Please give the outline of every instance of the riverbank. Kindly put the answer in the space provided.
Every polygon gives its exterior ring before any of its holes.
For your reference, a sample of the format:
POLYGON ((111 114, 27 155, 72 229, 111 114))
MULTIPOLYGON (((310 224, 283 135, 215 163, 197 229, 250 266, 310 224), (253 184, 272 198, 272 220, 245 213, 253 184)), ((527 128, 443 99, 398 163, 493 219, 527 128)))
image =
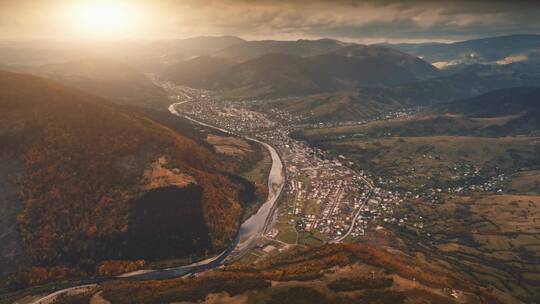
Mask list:
POLYGON ((265 231, 266 226, 269 224, 272 217, 275 205, 283 190, 285 183, 285 172, 282 160, 277 151, 270 145, 257 139, 250 137, 241 135, 231 131, 197 120, 192 117, 182 114, 176 110, 176 107, 181 105, 191 100, 187 100, 173 104, 169 107, 169 111, 176 116, 182 117, 200 125, 210 128, 235 136, 241 137, 246 140, 258 143, 262 145, 267 149, 271 156, 272 164, 268 179, 268 197, 265 203, 261 205, 257 213, 248 218, 240 227, 235 246, 224 260, 235 260, 241 257, 265 231))
MULTIPOLYGON (((121 275, 115 278, 138 280, 154 280, 169 279, 208 270, 222 265, 225 261, 230 262, 239 258, 245 254, 262 234, 266 231, 266 227, 271 221, 275 206, 283 190, 285 183, 285 172, 282 160, 276 150, 268 144, 257 139, 240 135, 225 129, 217 127, 182 114, 176 110, 176 106, 193 100, 189 99, 184 101, 170 105, 168 109, 171 114, 184 118, 194 123, 245 139, 263 145, 271 155, 272 163, 268 178, 268 197, 266 201, 255 214, 250 217, 241 225, 234 243, 227 249, 218 255, 192 264, 183 266, 157 270, 147 269, 121 275)), ((49 303, 57 297, 69 293, 83 286, 75 286, 67 289, 60 290, 32 302, 32 304, 38 304, 49 303)))

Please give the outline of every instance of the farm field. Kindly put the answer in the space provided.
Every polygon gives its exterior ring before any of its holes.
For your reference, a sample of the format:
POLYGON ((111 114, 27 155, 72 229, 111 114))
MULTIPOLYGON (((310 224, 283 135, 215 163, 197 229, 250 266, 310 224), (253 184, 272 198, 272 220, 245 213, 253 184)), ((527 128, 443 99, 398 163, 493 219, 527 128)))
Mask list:
POLYGON ((406 226, 390 228, 396 231, 403 239, 416 238, 427 247, 423 251, 432 256, 443 256, 446 261, 460 269, 473 280, 495 286, 502 290, 524 296, 539 292, 540 267, 537 266, 540 259, 540 195, 487 195, 477 194, 450 198, 443 203, 435 205, 421 201, 414 201, 404 205, 400 212, 408 214, 411 221, 421 217, 425 224, 422 231, 406 226))
MULTIPOLYGON (((430 187, 445 188, 466 183, 468 181, 481 180, 500 173, 511 174, 515 172, 540 165, 540 160, 537 156, 540 149, 540 139, 536 137, 502 137, 498 138, 459 136, 426 136, 424 137, 395 137, 364 139, 346 139, 323 142, 321 146, 328 149, 336 154, 343 154, 355 163, 376 175, 385 177, 390 179, 393 185, 405 189, 410 189, 430 187)), ((511 187, 535 187, 535 176, 533 172, 521 176, 511 187)))

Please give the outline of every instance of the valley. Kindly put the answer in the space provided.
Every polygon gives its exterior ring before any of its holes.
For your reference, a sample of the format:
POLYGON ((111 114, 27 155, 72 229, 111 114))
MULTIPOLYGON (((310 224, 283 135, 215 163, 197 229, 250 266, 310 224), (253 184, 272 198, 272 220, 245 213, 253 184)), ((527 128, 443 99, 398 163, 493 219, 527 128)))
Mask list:
MULTIPOLYGON (((254 289, 266 288, 266 280, 250 275, 252 265, 266 265, 298 250, 320 250, 343 243, 360 244, 356 251, 384 242, 384 252, 407 256, 413 265, 453 272, 457 270, 462 280, 494 286, 505 293, 496 295, 499 301, 510 294, 525 298, 536 293, 535 286, 537 271, 534 266, 536 248, 540 242, 534 235, 537 221, 536 196, 506 195, 515 179, 512 189, 531 188, 529 169, 537 166, 538 139, 534 137, 509 136, 496 138, 448 135, 414 136, 386 134, 387 126, 415 124, 418 120, 430 122, 434 118, 406 109, 398 109, 353 122, 311 124, 290 112, 264 109, 256 112, 258 101, 230 101, 219 96, 216 92, 176 85, 153 77, 153 81, 169 93, 170 112, 200 129, 213 129, 219 132, 206 137, 207 142, 223 155, 238 155, 250 148, 235 137, 260 144, 269 151, 272 161, 268 181, 268 197, 239 228, 236 240, 222 253, 191 264, 164 269, 137 271, 123 275, 122 279, 144 280, 140 284, 107 279, 92 287, 91 293, 104 292, 107 297, 121 303, 118 293, 133 287, 137 299, 147 296, 140 293, 146 284, 154 284, 157 290, 168 284, 183 284, 186 274, 201 278, 199 282, 206 284, 214 279, 227 281, 232 277, 252 280, 254 289), (518 218, 521 206, 527 206, 527 221, 518 218), (514 169, 521 167, 525 170, 522 175, 514 169), (530 264, 519 262, 525 257, 530 264), (502 262, 505 266, 495 270, 502 262), (484 155, 475 154, 480 149, 484 155)), ((471 292, 467 287, 447 282, 441 293, 426 289, 425 297, 470 298, 473 293, 492 293, 492 290, 471 292)), ((416 289, 417 278, 399 273, 383 289, 406 280, 416 289)), ((222 285, 228 296, 251 294, 234 283, 222 285)), ((355 283, 336 280, 325 283, 337 293, 331 297, 339 297, 341 285, 355 283)), ((310 279, 303 285, 302 296, 318 284, 310 279)), ((283 289, 292 292, 296 287, 287 287, 292 276, 282 280, 283 289)), ((326 273, 336 257, 332 254, 322 268, 326 273)), ((170 292, 170 296, 177 297, 189 289, 181 288, 170 292)), ((422 277, 417 284, 428 288, 430 279, 422 277)), ((398 296, 387 289, 377 297, 398 296)), ((366 267, 363 259, 359 265, 352 262, 351 267, 366 267)), ((215 287, 208 292, 218 292, 223 287, 215 287)))
MULTIPOLYGON (((286 243, 291 241, 291 233, 302 234, 302 240, 324 243, 343 239, 350 234, 358 236, 363 234, 367 220, 362 219, 359 211, 370 212, 365 203, 369 200, 383 201, 383 196, 388 205, 395 202, 393 196, 379 189, 374 189, 369 177, 360 172, 356 172, 347 167, 339 158, 330 159, 323 150, 309 148, 303 143, 292 139, 288 133, 294 126, 269 120, 264 114, 247 109, 232 103, 221 101, 207 92, 165 83, 161 85, 178 94, 170 97, 174 100, 186 99, 177 103, 174 109, 194 119, 232 131, 236 134, 241 134, 263 140, 275 147, 282 158, 287 172, 287 194, 283 199, 287 202, 286 207, 280 208, 274 228, 268 232, 269 236, 274 236, 278 240, 286 243)), ((292 244, 298 244, 297 240, 292 244)))
MULTIPOLYGON (((169 267, 177 263, 174 259, 184 258, 189 261, 221 252, 234 240, 243 211, 265 193, 256 190, 256 185, 236 174, 251 170, 263 156, 258 144, 247 144, 245 155, 233 157, 213 152, 210 144, 190 138, 193 134, 173 132, 185 128, 183 124, 170 123, 171 129, 144 116, 119 107, 104 100, 32 76, 2 72, 2 85, 11 87, 11 95, 2 97, 2 140, 10 141, 13 145, 1 147, 2 160, 10 160, 15 165, 3 167, 2 178, 4 212, 2 225, 7 228, 1 239, 10 245, 3 254, 11 259, 2 259, 2 263, 14 261, 10 275, 1 285, 7 290, 84 277, 108 277, 143 268, 148 264, 169 260, 169 267), (74 196, 82 196, 100 206, 78 200, 73 201, 74 196), (79 134, 84 125, 92 125, 96 127, 79 134), (9 102, 22 103, 16 108, 5 107, 9 102), (21 191, 22 196, 14 196, 11 191, 21 191), (12 196, 21 198, 22 202, 13 200, 12 196), (49 180, 63 180, 57 184, 49 180), (61 222, 50 219, 64 218, 61 222), (99 157, 93 159, 96 150, 99 157), (90 161, 90 166, 82 165, 90 161)), ((9 269, 2 264, 2 273, 9 269)), ((152 114, 160 121, 160 114, 152 114)))
POLYGON ((504 135, 504 126, 527 116, 523 109, 518 116, 504 110, 487 118, 467 109, 472 123, 466 126, 468 133, 494 128, 502 137, 463 136, 460 129, 430 128, 439 119, 428 110, 421 112, 399 109, 354 122, 306 124, 304 120, 290 111, 261 107, 261 101, 226 101, 205 91, 170 85, 189 97, 195 103, 182 103, 179 108, 187 115, 232 129, 238 133, 263 138, 277 148, 287 169, 287 188, 271 230, 241 262, 261 263, 291 246, 319 246, 324 244, 357 241, 371 243, 373 236, 387 230, 385 239, 405 252, 425 255, 428 259, 452 265, 453 269, 460 269, 467 278, 481 284, 487 284, 523 298, 536 294, 536 253, 540 241, 529 229, 536 229, 537 215, 536 196, 522 196, 528 192, 538 193, 539 189, 530 188, 538 163, 539 140, 536 136, 504 135), (407 129, 418 133, 418 120, 426 126, 420 133, 407 134, 407 129), (527 208, 525 220, 520 213, 525 204, 527 208), (405 131, 392 134, 398 127, 405 131), (526 255, 530 262, 522 262, 526 255), (527 190, 519 190, 519 184, 527 190))
MULTIPOLYGON (((522 34, 451 42, 421 43, 371 43, 336 39, 250 40, 233 36, 204 36, 181 39, 78 41, 62 46, 43 41, 0 43, 0 99, 0 303, 28 304, 217 303, 293 303, 450 304, 467 303, 492 304, 537 303, 540 299, 540 87, 539 35, 522 34)), ((276 22, 286 18, 267 13, 276 22)))
POLYGON ((506 291, 523 298, 534 297, 538 292, 537 276, 538 246, 540 241, 531 229, 537 229, 537 202, 540 189, 531 183, 535 178, 539 162, 540 143, 534 126, 524 134, 505 133, 506 125, 528 116, 527 112, 537 110, 516 110, 521 114, 512 116, 518 105, 537 98, 520 98, 519 90, 508 90, 516 94, 508 99, 506 92, 478 97, 473 100, 454 103, 454 111, 440 105, 443 115, 430 109, 403 117, 346 125, 328 125, 321 128, 311 127, 296 135, 316 147, 327 151, 334 156, 342 155, 354 163, 353 168, 362 168, 378 177, 373 180, 375 184, 397 194, 403 201, 389 212, 385 212, 373 222, 381 229, 388 229, 395 233, 395 242, 405 242, 406 251, 421 252, 432 259, 443 259, 455 269, 459 269, 471 279, 506 291), (457 111, 458 106, 467 106, 467 118, 478 122, 461 125, 445 122, 446 118, 462 119, 446 112, 457 111), (489 128, 496 131, 498 135, 482 136, 489 128), (490 107, 475 104, 489 101, 490 107), (478 114, 470 108, 479 108, 482 114, 478 114), (501 108, 494 105, 501 99, 501 108))

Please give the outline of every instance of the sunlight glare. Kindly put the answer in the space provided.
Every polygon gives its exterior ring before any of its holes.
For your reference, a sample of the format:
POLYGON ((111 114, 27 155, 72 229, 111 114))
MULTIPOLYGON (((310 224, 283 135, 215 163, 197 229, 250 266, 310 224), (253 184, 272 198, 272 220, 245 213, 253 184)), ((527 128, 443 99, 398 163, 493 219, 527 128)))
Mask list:
POLYGON ((70 13, 74 29, 84 34, 92 36, 96 38, 119 38, 116 36, 129 34, 134 28, 136 21, 137 13, 134 6, 130 6, 127 2, 119 1, 81 1, 74 7, 70 13))

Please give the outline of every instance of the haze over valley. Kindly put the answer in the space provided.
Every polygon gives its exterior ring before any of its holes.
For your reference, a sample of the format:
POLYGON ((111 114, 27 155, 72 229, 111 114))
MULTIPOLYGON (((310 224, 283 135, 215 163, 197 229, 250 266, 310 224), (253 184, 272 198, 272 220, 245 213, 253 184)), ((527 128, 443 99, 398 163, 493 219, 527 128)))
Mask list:
POLYGON ((223 0, 201 3, 194 1, 7 1, 0 3, 0 215, 0 303, 535 303, 540 301, 540 25, 536 17, 540 7, 536 2, 467 1, 259 1, 223 0))

